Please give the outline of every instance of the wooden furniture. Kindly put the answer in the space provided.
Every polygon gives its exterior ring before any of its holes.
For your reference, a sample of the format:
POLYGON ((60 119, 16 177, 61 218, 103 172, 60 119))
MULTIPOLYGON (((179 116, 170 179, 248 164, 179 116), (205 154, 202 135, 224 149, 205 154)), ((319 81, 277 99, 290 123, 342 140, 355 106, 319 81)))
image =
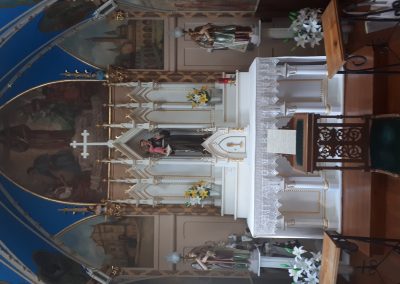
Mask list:
POLYGON ((332 284, 336 283, 339 266, 340 256, 340 248, 332 239, 326 232, 324 232, 323 243, 322 254, 322 258, 320 272, 319 283, 324 284, 332 284))
POLYGON ((305 172, 312 172, 316 170, 339 169, 369 169, 369 124, 370 120, 368 116, 326 116, 310 113, 300 113, 294 115, 288 125, 290 129, 296 130, 296 155, 289 158, 289 161, 295 169, 305 172), (341 121, 346 118, 345 122, 341 121))
POLYGON ((321 18, 324 34, 324 41, 327 64, 328 74, 328 78, 332 78, 346 62, 342 37, 342 33, 340 25, 338 10, 338 5, 337 0, 331 0, 331 1, 323 13, 321 18))
MULTIPOLYGON (((347 21, 352 21, 361 23, 364 21, 379 21, 367 16, 360 17, 356 17, 342 12, 343 7, 339 7, 339 0, 331 0, 321 17, 324 34, 324 44, 327 64, 328 78, 332 78, 336 74, 364 74, 368 75, 373 74, 400 74, 400 63, 392 64, 385 64, 381 66, 375 66, 371 65, 371 59, 363 55, 359 54, 359 50, 356 52, 346 50, 343 40, 343 37, 341 25, 341 20, 343 17, 347 21), (350 63, 351 68, 347 67, 347 63, 350 63)), ((364 46, 369 46, 378 52, 387 54, 388 50, 397 56, 397 53, 390 47, 389 42, 391 39, 398 26, 397 24, 384 42, 380 38, 377 43, 373 39, 368 40, 364 30, 364 26, 362 26, 364 37, 362 41, 364 46)), ((389 21, 397 22, 399 18, 395 17, 389 21)))
POLYGON ((363 262, 362 265, 352 267, 355 269, 360 269, 362 273, 366 273, 372 275, 376 272, 380 275, 378 268, 386 261, 390 254, 394 254, 395 253, 400 254, 400 239, 376 238, 368 237, 352 236, 342 235, 334 231, 325 231, 324 233, 322 254, 320 274, 319 283, 324 284, 332 284, 336 283, 339 266, 341 249, 351 254, 357 252, 359 248, 358 244, 365 243, 376 244, 386 248, 386 254, 382 257, 380 261, 372 260, 368 262, 363 262))

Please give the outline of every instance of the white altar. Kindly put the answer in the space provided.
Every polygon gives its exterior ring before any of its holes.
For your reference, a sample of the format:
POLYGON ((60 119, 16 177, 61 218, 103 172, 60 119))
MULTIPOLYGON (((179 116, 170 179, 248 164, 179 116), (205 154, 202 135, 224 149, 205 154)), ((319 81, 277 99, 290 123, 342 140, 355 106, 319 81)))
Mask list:
POLYGON ((228 167, 224 164, 222 210, 222 214, 231 214, 238 218, 246 218, 253 237, 298 237, 321 238, 323 228, 340 230, 341 198, 340 172, 334 171, 309 175, 296 173, 289 169, 280 155, 267 152, 267 130, 281 127, 294 112, 340 113, 341 103, 340 92, 342 81, 340 77, 328 82, 326 78, 326 69, 324 65, 286 65, 286 61, 299 61, 307 63, 324 60, 324 58, 315 57, 307 59, 301 58, 256 58, 248 72, 237 72, 235 89, 226 85, 226 105, 235 105, 236 113, 235 127, 246 133, 246 157, 239 161, 231 160, 228 167), (308 98, 293 99, 295 92, 302 92, 312 95, 308 98), (280 89, 282 85, 293 86, 284 88, 283 95, 280 89), (228 102, 233 97, 236 102, 228 102))
MULTIPOLYGON (((115 97, 109 111, 114 112, 114 120, 104 126, 111 128, 115 139, 102 143, 113 149, 112 159, 103 161, 111 164, 110 198, 113 202, 156 205, 185 203, 184 191, 197 182, 203 181, 214 186, 210 198, 205 199, 203 204, 221 206, 221 215, 231 215, 235 218, 245 218, 253 237, 275 237, 322 238, 323 228, 340 231, 341 207, 341 176, 339 171, 326 171, 309 174, 295 172, 281 155, 267 152, 267 131, 285 126, 294 112, 312 112, 340 114, 342 110, 343 77, 335 77, 331 80, 326 79, 325 57, 256 58, 248 71, 223 75, 235 79, 235 84, 163 83, 155 85, 151 83, 129 83, 121 87, 125 93, 115 97), (208 153, 184 153, 167 157, 153 156, 141 148, 140 141, 148 139, 161 129, 166 129, 172 133, 196 136, 206 134, 201 144, 208 153), (193 107, 186 96, 194 88, 200 89, 204 85, 221 95, 217 103, 193 107)), ((82 143, 75 142, 76 147, 82 143)))

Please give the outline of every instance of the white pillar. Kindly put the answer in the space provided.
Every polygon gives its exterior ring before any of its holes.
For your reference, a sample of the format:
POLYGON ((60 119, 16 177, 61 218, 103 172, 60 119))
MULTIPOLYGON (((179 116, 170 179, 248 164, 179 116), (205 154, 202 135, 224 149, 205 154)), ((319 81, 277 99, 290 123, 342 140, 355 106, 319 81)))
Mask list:
POLYGON ((326 77, 327 75, 327 69, 326 65, 291 65, 292 71, 296 75, 301 75, 318 76, 322 76, 326 77))
POLYGON ((285 181, 286 189, 328 189, 329 186, 326 180, 320 177, 292 177, 288 178, 285 178, 285 181))
POLYGON ((285 221, 287 227, 298 228, 322 228, 326 225, 326 221, 322 218, 292 218, 290 219, 285 221))
POLYGON ((292 113, 313 113, 326 114, 330 112, 330 107, 329 105, 325 105, 327 106, 321 104, 320 106, 307 106, 303 104, 305 103, 292 103, 294 104, 289 107, 292 113))
POLYGON ((188 124, 183 124, 185 123, 179 124, 165 124, 159 123, 158 125, 157 123, 157 128, 166 128, 183 129, 196 129, 207 128, 211 126, 213 125, 211 123, 207 124, 194 124, 196 123, 188 124))
MULTIPOLYGON (((156 103, 156 109, 171 110, 180 110, 184 109, 185 110, 189 110, 194 109, 191 103, 156 103)), ((196 106, 195 109, 203 109, 207 110, 209 109, 213 109, 213 106, 209 105, 205 105, 203 106, 196 106)))
POLYGON ((200 181, 204 181, 209 183, 213 183, 213 178, 207 177, 188 177, 180 176, 182 177, 176 176, 172 177, 164 176, 162 178, 158 178, 159 183, 162 184, 192 184, 196 183, 200 181))

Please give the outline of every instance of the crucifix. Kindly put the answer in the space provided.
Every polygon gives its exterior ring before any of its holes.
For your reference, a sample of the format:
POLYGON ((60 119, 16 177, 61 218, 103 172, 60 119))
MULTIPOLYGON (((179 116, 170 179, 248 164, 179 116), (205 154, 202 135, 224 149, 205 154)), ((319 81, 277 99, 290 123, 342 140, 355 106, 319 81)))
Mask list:
POLYGON ((78 146, 82 146, 83 148, 81 155, 82 157, 86 159, 89 155, 88 151, 87 153, 88 146, 108 146, 109 148, 113 148, 113 140, 109 140, 106 142, 89 142, 87 141, 87 137, 90 135, 88 131, 86 130, 84 130, 81 134, 83 138, 83 142, 81 143, 78 142, 74 140, 70 145, 71 146, 74 148, 77 148, 78 146))

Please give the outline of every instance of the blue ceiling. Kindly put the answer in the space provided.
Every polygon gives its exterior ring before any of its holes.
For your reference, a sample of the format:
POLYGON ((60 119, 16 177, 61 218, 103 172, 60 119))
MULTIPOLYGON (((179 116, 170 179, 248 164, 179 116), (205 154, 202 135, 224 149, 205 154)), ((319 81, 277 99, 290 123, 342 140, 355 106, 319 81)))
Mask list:
MULTIPOLYGON (((54 42, 63 31, 44 32, 39 30, 39 22, 44 15, 42 11, 22 27, 9 39, 0 44, 0 106, 4 104, 22 92, 46 83, 66 79, 62 74, 65 70, 87 70, 91 72, 98 71, 91 67, 71 56, 57 46, 53 46, 54 42)), ((52 244, 52 236, 89 215, 65 213, 59 210, 69 207, 79 207, 55 202, 34 195, 22 189, 2 175, 0 175, 0 239, 9 250, 30 269, 35 273, 38 269, 31 255, 36 251, 41 250, 49 252, 58 251, 52 244)), ((22 15, 31 8, 35 1, 29 0, 0 0, 0 37, 14 28, 13 20, 22 15), (17 2, 27 4, 14 7, 17 2), (11 7, 6 9, 7 4, 11 7)), ((29 283, 14 272, 7 268, 5 264, 10 264, 8 260, 0 257, 0 280, 6 281, 10 283, 29 283)))

